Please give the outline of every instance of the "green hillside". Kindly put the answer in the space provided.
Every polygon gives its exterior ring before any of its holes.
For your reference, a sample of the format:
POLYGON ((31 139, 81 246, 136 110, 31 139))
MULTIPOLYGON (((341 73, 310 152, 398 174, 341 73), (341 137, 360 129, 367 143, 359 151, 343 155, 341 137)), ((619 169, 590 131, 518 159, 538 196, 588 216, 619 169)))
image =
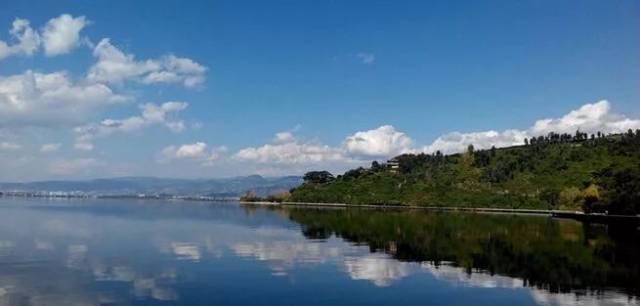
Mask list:
POLYGON ((603 212, 629 214, 640 214, 640 130, 632 131, 623 134, 605 135, 600 133, 594 135, 578 132, 574 135, 552 133, 525 141, 526 145, 506 148, 475 151, 471 145, 464 154, 443 155, 438 152, 434 154, 408 154, 397 156, 388 164, 373 163, 371 167, 354 169, 336 177, 325 171, 312 172, 305 174, 305 183, 291 191, 288 201, 333 203, 444 206, 523 208, 581 210, 587 212, 603 212))

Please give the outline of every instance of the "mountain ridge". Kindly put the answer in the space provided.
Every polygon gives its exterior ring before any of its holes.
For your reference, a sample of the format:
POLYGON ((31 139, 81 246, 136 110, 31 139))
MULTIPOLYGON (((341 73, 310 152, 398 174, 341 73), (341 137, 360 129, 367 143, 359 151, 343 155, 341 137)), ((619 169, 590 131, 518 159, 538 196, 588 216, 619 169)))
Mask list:
POLYGON ((238 196, 249 190, 261 195, 267 195, 277 192, 288 190, 299 185, 303 181, 301 176, 263 177, 256 175, 223 178, 173 178, 142 176, 134 176, 90 179, 84 180, 47 180, 27 182, 0 182, 0 191, 9 192, 81 192, 94 194, 115 195, 128 195, 142 193, 180 195, 199 196, 207 196, 223 194, 230 196, 238 196))

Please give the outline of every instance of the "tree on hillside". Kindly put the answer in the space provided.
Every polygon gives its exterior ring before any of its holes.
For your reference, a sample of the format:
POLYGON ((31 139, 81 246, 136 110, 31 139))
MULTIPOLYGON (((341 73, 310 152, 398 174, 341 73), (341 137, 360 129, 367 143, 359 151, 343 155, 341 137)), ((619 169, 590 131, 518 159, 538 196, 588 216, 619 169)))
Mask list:
POLYGON ((384 169, 377 161, 373 161, 371 165, 371 171, 376 172, 384 169))
POLYGON ((309 171, 311 172, 307 172, 304 176, 303 179, 305 183, 314 184, 322 184, 330 182, 334 180, 335 179, 333 175, 329 172, 327 171, 309 171))
POLYGON ((348 171, 344 173, 343 178, 346 179, 356 179, 366 174, 367 172, 367 170, 366 169, 362 167, 357 167, 359 168, 348 170, 348 171))
POLYGON ((461 161, 463 165, 467 167, 471 167, 474 163, 474 146, 471 144, 470 144, 467 149, 467 150, 462 156, 462 157, 461 161))
POLYGON ((607 201, 609 211, 614 213, 629 214, 636 214, 640 213, 640 167, 636 167, 613 165, 602 170, 595 174, 598 184, 603 187, 607 201))
POLYGON ((253 202, 259 200, 259 199, 256 194, 253 190, 247 190, 243 196, 241 196, 240 201, 253 202))

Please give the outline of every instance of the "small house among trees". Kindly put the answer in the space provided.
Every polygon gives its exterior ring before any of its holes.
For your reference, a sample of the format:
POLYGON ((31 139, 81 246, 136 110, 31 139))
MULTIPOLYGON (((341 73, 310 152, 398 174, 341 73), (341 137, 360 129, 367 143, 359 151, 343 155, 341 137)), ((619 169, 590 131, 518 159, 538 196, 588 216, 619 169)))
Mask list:
POLYGON ((386 164, 387 165, 387 169, 392 173, 398 173, 400 166, 400 165, 399 161, 395 158, 388 160, 386 164))

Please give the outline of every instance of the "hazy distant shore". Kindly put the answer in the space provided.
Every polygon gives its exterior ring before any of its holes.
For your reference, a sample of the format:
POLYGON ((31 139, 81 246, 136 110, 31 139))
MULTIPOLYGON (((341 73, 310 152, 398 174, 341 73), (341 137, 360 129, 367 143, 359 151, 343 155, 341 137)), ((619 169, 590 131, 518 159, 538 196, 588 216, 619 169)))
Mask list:
POLYGON ((35 198, 58 199, 136 199, 143 200, 147 199, 152 200, 177 200, 200 201, 238 201, 240 197, 226 197, 202 196, 193 195, 195 196, 179 195, 125 195, 127 194, 119 195, 73 194, 40 193, 22 192, 0 192, 0 197, 9 198, 35 198))

